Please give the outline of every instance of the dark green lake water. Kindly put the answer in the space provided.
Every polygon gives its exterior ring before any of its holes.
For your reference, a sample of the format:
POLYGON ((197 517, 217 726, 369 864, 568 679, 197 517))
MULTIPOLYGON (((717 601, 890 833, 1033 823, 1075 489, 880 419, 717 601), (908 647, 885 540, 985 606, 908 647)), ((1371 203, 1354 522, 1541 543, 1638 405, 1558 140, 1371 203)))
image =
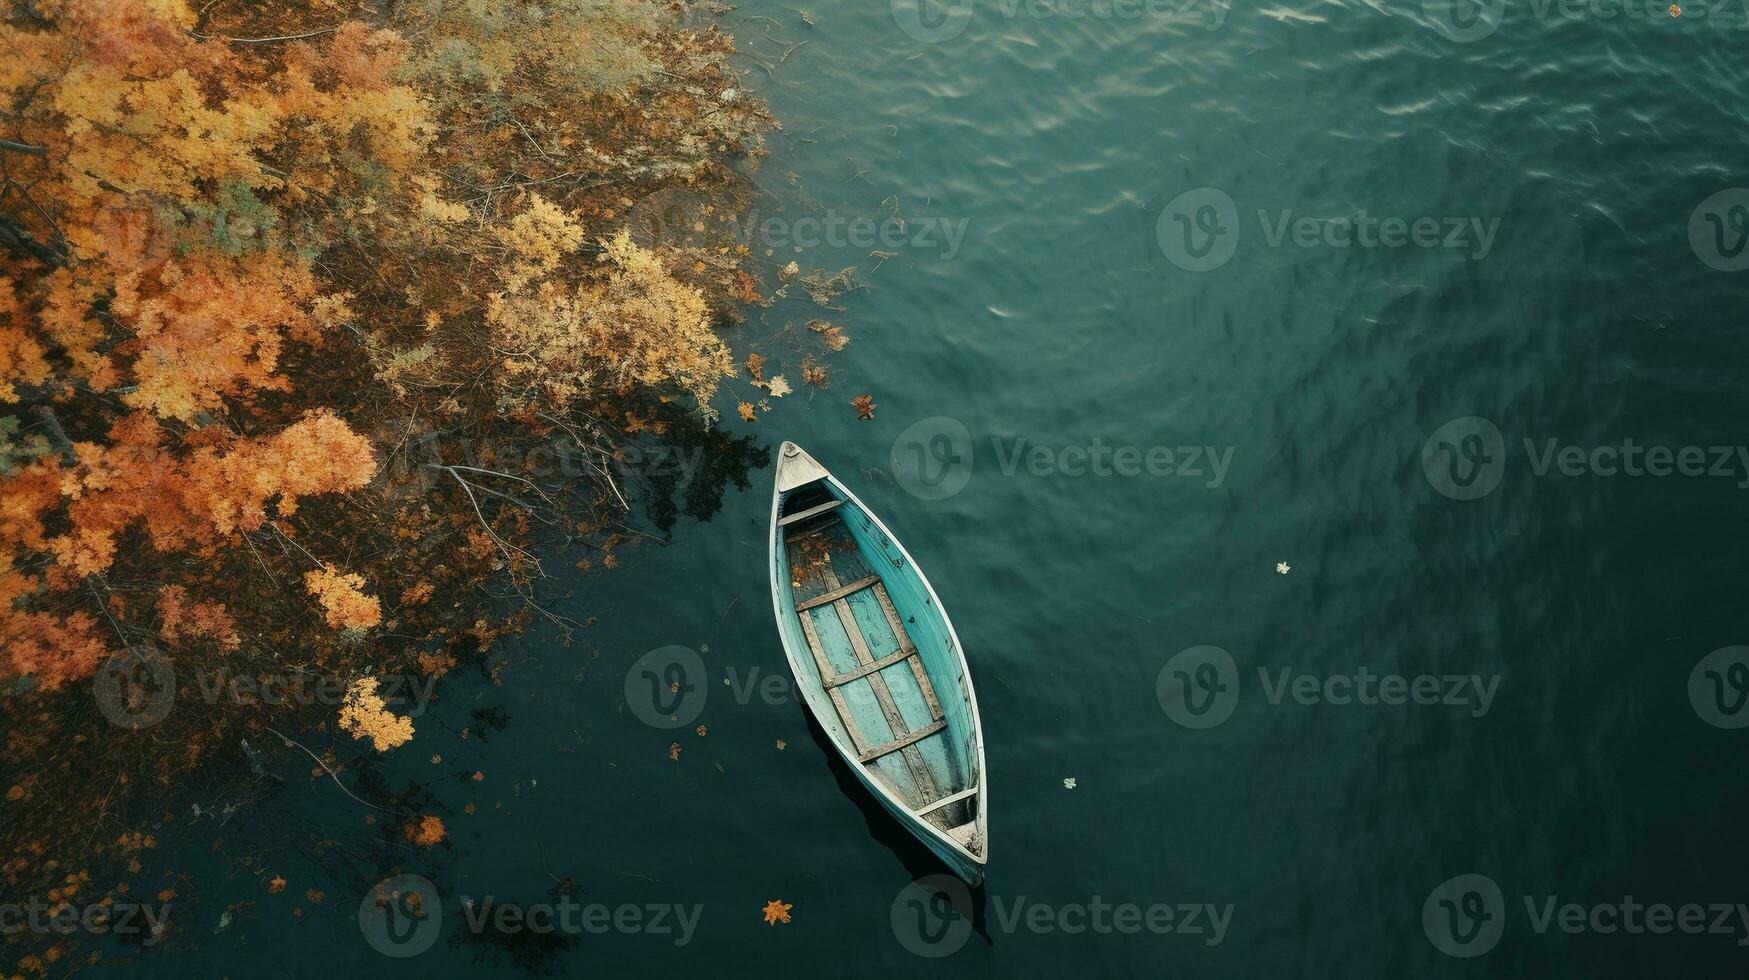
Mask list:
POLYGON ((681 520, 668 547, 634 549, 616 572, 579 579, 562 610, 599 621, 568 648, 540 629, 513 644, 502 685, 459 676, 386 767, 390 782, 433 778, 452 841, 420 854, 387 847, 331 784, 295 785, 163 859, 202 872, 183 886, 184 952, 141 973, 515 977, 537 967, 572 976, 1742 976, 1749 964, 1743 762, 1743 650, 1702 658, 1749 638, 1745 556, 1749 339, 1742 322, 1749 207, 1748 147, 1743 7, 1539 7, 1518 0, 1476 19, 1439 1, 1014 7, 978 0, 945 21, 908 19, 907 0, 791 6, 756 0, 727 15, 757 63, 745 81, 786 125, 759 176, 773 264, 861 268, 866 285, 825 315, 853 337, 821 393, 800 386, 798 351, 776 336, 822 311, 785 301, 734 332, 737 351, 762 350, 799 390, 746 426, 724 401, 726 430, 810 449, 879 512, 928 573, 965 641, 988 741, 992 860, 971 933, 903 891, 939 869, 852 785, 793 701, 742 692, 786 671, 765 583, 769 468, 706 522, 681 520), (461 897, 534 904, 569 876, 578 903, 683 906, 699 918, 687 939, 625 925, 522 956, 469 936, 461 897), (389 855, 442 892, 443 933, 416 959, 381 956, 359 932, 357 900, 389 855), (645 652, 674 644, 698 651, 705 673, 698 720, 673 732, 644 725, 628 672, 645 652), (284 895, 207 852, 214 835, 284 876, 284 895), (1683 904, 1731 908, 1686 932, 1683 904), (770 899, 793 905, 790 925, 762 924, 770 899), (876 418, 859 422, 848 399, 869 391, 876 418))

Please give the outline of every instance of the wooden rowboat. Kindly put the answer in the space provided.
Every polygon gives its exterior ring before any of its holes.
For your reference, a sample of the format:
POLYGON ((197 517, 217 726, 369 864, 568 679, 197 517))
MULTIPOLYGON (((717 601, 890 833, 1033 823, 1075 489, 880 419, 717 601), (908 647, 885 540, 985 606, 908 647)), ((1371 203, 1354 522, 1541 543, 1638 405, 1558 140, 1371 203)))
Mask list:
POLYGON ((785 442, 780 450, 771 515, 770 548, 771 587, 778 629, 801 697, 850 767, 887 810, 971 885, 982 881, 988 851, 984 752, 978 710, 962 647, 936 595, 913 560, 882 523, 848 489, 798 446, 785 442))

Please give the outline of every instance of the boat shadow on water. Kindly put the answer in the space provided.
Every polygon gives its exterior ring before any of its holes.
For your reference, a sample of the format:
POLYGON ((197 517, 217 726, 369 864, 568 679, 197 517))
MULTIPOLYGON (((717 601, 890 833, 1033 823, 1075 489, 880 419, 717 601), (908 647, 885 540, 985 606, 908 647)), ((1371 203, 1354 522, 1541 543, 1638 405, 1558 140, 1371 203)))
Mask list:
MULTIPOLYGON (((809 734, 823 756, 838 788, 846 798, 854 804, 866 820, 870 837, 893 853, 900 861, 911 881, 920 881, 931 876, 952 875, 944 869, 939 858, 925 846, 890 813, 876 802, 836 750, 827 734, 810 711, 797 701, 794 708, 805 718, 809 734)), ((971 899, 973 931, 988 945, 995 945, 986 927, 986 911, 987 897, 985 884, 968 888, 971 899)), ((893 891, 896 897, 906 883, 895 881, 893 891)))

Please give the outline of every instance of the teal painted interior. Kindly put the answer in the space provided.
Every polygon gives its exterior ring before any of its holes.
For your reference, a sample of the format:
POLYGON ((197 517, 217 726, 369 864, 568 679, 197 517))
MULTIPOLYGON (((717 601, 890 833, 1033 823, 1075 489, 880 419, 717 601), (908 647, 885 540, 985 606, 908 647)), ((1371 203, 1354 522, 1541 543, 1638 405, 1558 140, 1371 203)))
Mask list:
MULTIPOLYGON (((928 831, 925 822, 943 830, 976 823, 988 803, 980 799, 976 723, 971 687, 954 646, 953 633, 919 569, 835 477, 830 477, 786 493, 774 502, 771 574, 777 625, 802 696, 858 778, 873 791, 877 801, 954 871, 970 881, 982 881, 983 865, 928 831), (913 742, 911 748, 885 754, 866 764, 855 761, 860 754, 933 724, 937 720, 907 660, 837 686, 851 721, 863 738, 861 747, 848 734, 836 705, 823 686, 820 669, 801 622, 807 620, 834 676, 851 673, 862 664, 837 607, 840 600, 849 611, 872 662, 899 650, 902 644, 872 587, 864 587, 833 602, 797 611, 798 603, 876 575, 931 684, 946 728, 913 742), (785 527, 775 523, 779 515, 804 512, 819 502, 823 492, 841 503, 836 509, 785 527), (884 682, 903 724, 896 729, 886 716, 870 681, 878 675, 884 682), (977 785, 979 794, 932 809, 930 805, 977 785), (928 774, 926 786, 905 756, 914 752, 928 774), (890 798, 875 788, 878 781, 892 794, 890 798)), ((980 854, 988 847, 987 828, 977 835, 980 854)))

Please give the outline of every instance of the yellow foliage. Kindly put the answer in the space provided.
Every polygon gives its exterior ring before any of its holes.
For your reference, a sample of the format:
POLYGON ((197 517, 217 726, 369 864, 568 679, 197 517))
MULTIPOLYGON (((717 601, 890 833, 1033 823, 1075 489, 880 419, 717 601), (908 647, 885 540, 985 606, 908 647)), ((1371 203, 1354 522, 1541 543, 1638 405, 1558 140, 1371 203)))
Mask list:
POLYGON ((583 240, 583 228, 559 208, 536 193, 530 197, 529 206, 505 225, 494 229, 494 235, 507 253, 506 280, 511 292, 521 290, 532 281, 551 273, 565 256, 576 250, 583 240))
POLYGON ((598 384, 676 385, 707 406, 721 378, 734 375, 733 356, 711 327, 704 295, 673 277, 654 253, 639 246, 624 231, 602 244, 609 266, 604 281, 571 288, 545 281, 533 290, 497 295, 488 303, 487 322, 494 330, 494 346, 505 354, 503 383, 511 393, 525 397, 540 395, 560 406, 598 384))
POLYGON ((412 739, 414 731, 411 719, 399 716, 389 711, 377 690, 379 681, 373 677, 363 677, 354 681, 347 690, 339 715, 339 726, 356 739, 369 739, 376 751, 386 751, 404 744, 412 739))
MULTIPOLYGON (((621 91, 651 73, 657 66, 639 40, 654 30, 661 8, 644 0, 613 0, 609 2, 522 3, 515 0, 464 0, 449 5, 431 32, 429 52, 417 70, 431 87, 453 87, 467 94, 479 88, 495 93, 505 90, 514 76, 521 74, 542 78, 541 89, 556 88, 555 95, 581 97, 621 91)), ((440 10, 441 0, 418 0, 424 7, 440 10)))

